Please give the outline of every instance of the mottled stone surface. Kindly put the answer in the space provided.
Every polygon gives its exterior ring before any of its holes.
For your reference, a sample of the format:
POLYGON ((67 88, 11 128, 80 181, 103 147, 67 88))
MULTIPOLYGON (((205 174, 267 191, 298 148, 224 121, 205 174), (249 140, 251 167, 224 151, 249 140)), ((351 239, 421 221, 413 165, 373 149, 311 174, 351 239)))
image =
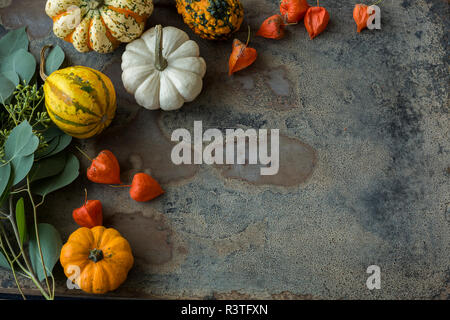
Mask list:
MULTIPOLYGON (((68 57, 68 63, 85 65, 102 70, 114 80, 119 100, 118 117, 102 137, 79 143, 91 154, 107 147, 117 154, 123 169, 122 179, 127 183, 137 171, 148 171, 161 181, 167 194, 149 203, 137 204, 129 198, 127 190, 92 184, 83 176, 69 187, 48 197, 45 208, 40 209, 40 220, 54 223, 66 239, 76 227, 71 217, 71 209, 79 206, 84 197, 84 187, 88 188, 90 198, 104 202, 105 224, 116 228, 130 239, 136 258, 136 264, 124 285, 111 296, 151 297, 312 299, 329 298, 435 298, 448 299, 450 290, 450 183, 450 150, 448 92, 448 2, 443 0, 386 0, 382 5, 382 31, 357 33, 352 17, 353 3, 335 0, 321 1, 331 14, 330 24, 323 34, 311 41, 302 25, 291 26, 286 38, 278 41, 252 37, 251 44, 260 54, 254 65, 232 77, 227 77, 227 64, 232 42, 212 42, 199 39, 184 25, 170 0, 156 1, 155 13, 149 20, 149 26, 159 23, 180 27, 198 42, 208 67, 203 93, 196 101, 175 112, 150 112, 136 106, 133 97, 125 92, 120 81, 120 58, 124 47, 109 55, 81 54, 51 34, 51 20, 43 15, 44 0, 13 0, 9 6, 0 10, 0 17, 6 29, 28 24, 32 51, 36 54, 44 43, 61 44, 68 57), (170 163, 171 132, 180 127, 192 130, 194 120, 202 120, 204 127, 225 128, 280 128, 284 161, 278 177, 259 179, 249 169, 201 165, 177 167, 170 163), (366 287, 366 268, 374 263, 382 269, 382 290, 369 291, 366 287)), ((266 17, 277 12, 277 0, 242 0, 246 11, 246 23, 255 31, 266 17)), ((14 287, 11 275, 0 270, 0 284, 4 291, 14 287)), ((64 277, 58 265, 56 272, 60 294, 79 294, 65 289, 64 277)), ((245 41, 248 32, 245 27, 236 36, 245 41)), ((83 171, 89 163, 82 159, 83 171)))

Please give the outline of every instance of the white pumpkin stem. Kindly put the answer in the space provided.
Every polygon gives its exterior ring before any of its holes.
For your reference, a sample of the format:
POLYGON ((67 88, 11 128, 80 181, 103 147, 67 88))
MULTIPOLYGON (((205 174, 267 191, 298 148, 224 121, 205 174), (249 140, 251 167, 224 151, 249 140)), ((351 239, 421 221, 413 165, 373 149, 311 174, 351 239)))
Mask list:
POLYGON ((158 71, 162 71, 166 69, 168 65, 168 64, 167 60, 163 57, 162 48, 163 50, 163 29, 161 25, 157 25, 155 28, 156 32, 155 51, 155 67, 158 71))
POLYGON ((48 77, 45 73, 45 53, 47 49, 52 47, 52 45, 46 45, 41 49, 40 58, 40 76, 44 82, 45 82, 48 77))

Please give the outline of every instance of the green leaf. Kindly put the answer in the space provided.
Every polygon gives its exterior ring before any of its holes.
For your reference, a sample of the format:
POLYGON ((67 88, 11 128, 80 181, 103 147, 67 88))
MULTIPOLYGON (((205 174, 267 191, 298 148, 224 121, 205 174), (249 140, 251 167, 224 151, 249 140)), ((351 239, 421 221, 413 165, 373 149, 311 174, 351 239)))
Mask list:
POLYGON ((69 146, 72 140, 72 137, 66 134, 64 134, 59 137, 59 141, 58 144, 54 150, 47 155, 47 156, 51 156, 56 154, 62 151, 68 146, 69 146))
POLYGON ((50 51, 46 59, 45 67, 45 71, 46 75, 49 75, 55 71, 59 69, 63 62, 65 57, 65 55, 63 51, 60 46, 57 45, 50 51))
POLYGON ((39 145, 39 138, 35 135, 33 134, 31 138, 25 146, 20 153, 21 156, 27 156, 32 154, 35 152, 39 145))
POLYGON ((9 189, 8 188, 8 185, 10 180, 11 172, 11 167, 10 163, 4 163, 6 164, 1 164, 0 169, 0 195, 4 196, 5 190, 9 189))
MULTIPOLYGON (((60 253, 62 246, 62 242, 61 237, 59 233, 53 226, 49 224, 42 223, 38 225, 38 230, 40 242, 43 257, 48 277, 52 272, 53 268, 59 259, 60 253)), ((32 266, 37 275, 38 279, 41 281, 45 279, 44 268, 43 268, 39 250, 36 238, 34 232, 29 243, 29 253, 32 266)))
POLYGON ((16 88, 17 84, 11 80, 15 80, 16 79, 11 79, 11 77, 7 74, 12 75, 9 73, 13 71, 7 71, 9 72, 4 72, 0 73, 0 103, 5 104, 7 103, 8 98, 10 98, 13 94, 16 88))
POLYGON ((35 153, 35 156, 38 160, 47 156, 55 150, 59 143, 59 141, 60 139, 58 135, 57 137, 52 139, 52 140, 47 141, 47 145, 46 147, 39 150, 35 153))
POLYGON ((0 267, 6 268, 6 269, 10 270, 11 268, 6 258, 2 252, 0 250, 0 267))
POLYGON ((24 49, 20 49, 11 55, 2 60, 0 64, 0 72, 12 71, 17 73, 22 81, 29 83, 34 74, 36 70, 36 60, 33 55, 24 49))
POLYGON ((24 200, 22 197, 17 201, 16 206, 16 212, 15 210, 16 216, 16 221, 19 234, 20 242, 22 246, 27 240, 28 236, 26 223, 25 212, 24 200))
POLYGON ((9 168, 10 169, 4 168, 2 165, 0 168, 0 184, 3 184, 5 180, 6 182, 6 187, 2 187, 0 188, 5 189, 0 194, 0 206, 2 206, 5 200, 9 197, 10 193, 10 188, 12 184, 13 176, 11 173, 11 167, 10 163, 6 163, 4 166, 9 168), (7 180, 6 175, 10 175, 8 179, 7 180), (9 173, 5 173, 8 172, 9 170, 9 173), (2 180, 5 179, 4 181, 2 180))
POLYGON ((33 136, 32 128, 26 120, 20 124, 13 129, 10 134, 5 144, 5 150, 6 160, 11 160, 18 156, 25 155, 29 154, 29 142, 33 136))
POLYGON ((19 76, 14 71, 11 70, 0 73, 6 77, 17 86, 20 82, 19 76))
POLYGON ((35 162, 28 176, 29 176, 31 182, 38 180, 43 179, 59 174, 64 169, 66 160, 66 155, 63 153, 58 153, 58 154, 35 162))
POLYGON ((52 125, 42 133, 42 134, 47 142, 57 137, 66 134, 56 126, 54 125, 52 125))
POLYGON ((30 154, 32 155, 15 157, 11 162, 13 169, 13 173, 14 177, 12 185, 16 185, 24 179, 31 169, 33 165, 34 159, 34 154, 30 154))
POLYGON ((79 162, 77 158, 72 154, 68 154, 65 166, 62 172, 59 174, 50 178, 43 180, 35 187, 32 190, 34 193, 39 195, 44 196, 50 193, 66 186, 73 182, 77 178, 79 174, 79 162))
MULTIPOLYGON (((48 146, 42 149, 35 153, 35 158, 38 159, 46 157, 54 154, 58 152, 54 152, 59 145, 60 143, 60 137, 66 135, 65 133, 55 126, 51 126, 46 130, 43 133, 44 138, 48 145, 48 146)), ((72 138, 69 139, 72 140, 72 138)), ((66 139, 68 138, 63 138, 66 139)))
POLYGON ((8 32, 5 36, 0 39, 0 59, 3 59, 9 56, 19 49, 23 49, 27 50, 28 48, 29 42, 25 27, 23 27, 18 29, 8 32))

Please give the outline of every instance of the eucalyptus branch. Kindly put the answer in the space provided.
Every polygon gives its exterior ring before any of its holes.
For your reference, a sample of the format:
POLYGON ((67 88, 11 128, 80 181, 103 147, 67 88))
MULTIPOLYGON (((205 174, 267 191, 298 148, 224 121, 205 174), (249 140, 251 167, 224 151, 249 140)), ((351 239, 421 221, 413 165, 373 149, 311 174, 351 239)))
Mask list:
POLYGON ((48 279, 48 276, 42 251, 40 243, 40 239, 38 230, 37 215, 37 208, 34 202, 34 201, 30 188, 29 176, 26 177, 27 187, 27 191, 33 208, 34 226, 35 230, 36 240, 38 247, 39 252, 42 265, 46 283, 48 290, 49 294, 51 294, 51 291, 48 279))
POLYGON ((19 282, 17 278, 14 266, 14 261, 15 260, 11 261, 3 245, 3 243, 0 235, 0 247, 4 253, 4 255, 7 260, 8 264, 9 264, 17 287, 23 299, 26 300, 26 298, 23 292, 19 282))
MULTIPOLYGON (((26 265, 26 268, 21 264, 19 260, 17 260, 17 263, 24 273, 28 275, 33 282, 44 297, 50 301, 51 297, 44 289, 40 283, 29 260, 27 256, 23 250, 23 246, 21 244, 20 237, 14 220, 13 211, 10 211, 8 218, 13 229, 14 234, 19 247, 26 265)), ((9 241, 5 231, 1 223, 0 226, 0 231, 4 234, 5 240, 7 244, 10 251, 15 255, 15 251, 9 241)), ((10 200, 10 208, 12 208, 12 200, 10 200)), ((12 197, 9 198, 12 199, 12 197)))

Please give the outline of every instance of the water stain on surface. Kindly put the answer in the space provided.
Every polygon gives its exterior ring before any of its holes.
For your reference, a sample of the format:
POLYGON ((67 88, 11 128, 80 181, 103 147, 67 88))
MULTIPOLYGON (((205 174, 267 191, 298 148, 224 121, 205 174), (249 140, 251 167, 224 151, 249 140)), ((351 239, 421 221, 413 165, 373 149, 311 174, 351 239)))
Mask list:
POLYGON ((257 64, 245 73, 245 75, 237 73, 230 77, 218 71, 211 70, 211 73, 214 78, 222 78, 225 80, 219 83, 221 87, 214 87, 215 83, 210 84, 212 90, 217 91, 217 95, 226 95, 228 99, 238 100, 240 105, 244 105, 261 108, 261 107, 274 108, 280 111, 285 111, 294 108, 299 107, 300 100, 297 92, 295 92, 293 83, 290 79, 288 70, 283 66, 277 67, 267 70, 266 66, 257 64), (230 98, 230 91, 232 95, 230 98))
POLYGON ((0 3, 0 15, 2 24, 7 28, 14 29, 25 26, 28 26, 27 31, 31 38, 34 39, 42 38, 48 35, 52 29, 52 21, 45 12, 46 0, 16 0, 12 1, 8 0, 2 0, 0 3))
POLYGON ((262 221, 254 224, 249 225, 245 230, 239 233, 223 239, 214 240, 214 245, 219 255, 224 256, 236 251, 243 250, 248 250, 252 247, 263 247, 265 242, 265 238, 266 222, 262 221))
MULTIPOLYGON (((274 175, 261 175, 260 172, 261 165, 245 164, 241 165, 237 164, 231 165, 218 165, 222 175, 226 178, 237 179, 243 180, 253 184, 260 185, 294 186, 305 182, 312 174, 315 168, 317 160, 317 156, 315 150, 310 146, 297 139, 280 135, 279 146, 280 163, 278 173, 274 175)), ((248 159, 248 144, 246 144, 247 149, 246 154, 248 159)))
POLYGON ((185 260, 188 250, 182 239, 173 230, 167 218, 162 214, 151 209, 144 213, 138 212, 129 214, 123 213, 117 213, 105 219, 105 226, 110 225, 117 229, 130 243, 136 262, 137 267, 148 270, 153 273, 167 273, 171 272, 185 260))
POLYGON ((273 92, 278 96, 284 97, 288 97, 292 92, 292 86, 291 82, 287 78, 287 72, 286 68, 282 67, 278 67, 269 71, 265 73, 265 82, 273 92))

